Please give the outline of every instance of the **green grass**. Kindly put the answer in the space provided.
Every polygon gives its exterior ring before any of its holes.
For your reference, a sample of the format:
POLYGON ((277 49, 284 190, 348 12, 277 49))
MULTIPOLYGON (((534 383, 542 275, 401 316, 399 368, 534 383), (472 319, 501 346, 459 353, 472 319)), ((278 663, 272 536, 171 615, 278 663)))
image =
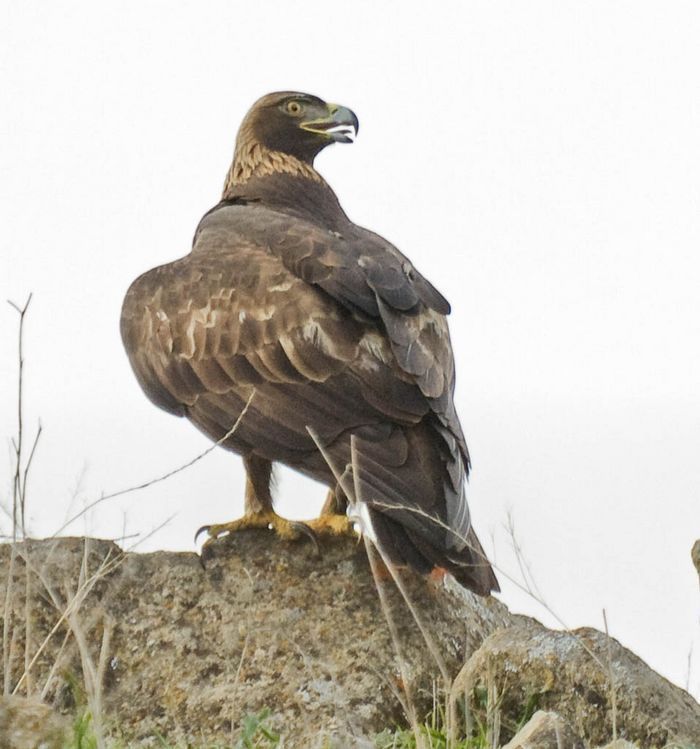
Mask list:
MULTIPOLYGON (((470 702, 470 729, 466 728, 464 703, 458 704, 458 711, 461 715, 452 731, 448 728, 443 707, 436 704, 433 710, 418 727, 420 745, 433 749, 490 749, 492 744, 491 735, 494 726, 489 726, 489 697, 486 688, 477 688, 472 691, 470 702), (450 734, 454 738, 450 744, 450 734)), ((409 728, 397 728, 393 730, 384 730, 375 739, 377 749, 418 749, 419 743, 413 730, 409 728)), ((501 728, 509 735, 514 735, 527 723, 538 708, 539 695, 533 695, 524 704, 517 720, 512 722, 505 720, 501 728)), ((504 716, 500 715, 500 701, 494 706, 499 715, 499 722, 504 716)), ((502 734, 500 743, 504 743, 502 734)))
POLYGON ((97 740, 92 730, 92 715, 87 711, 80 715, 74 720, 72 728, 72 734, 69 741, 65 746, 65 749, 98 749, 97 740))
MULTIPOLYGON (((385 731, 378 735, 375 740, 377 749, 417 749, 418 745, 415 733, 410 729, 397 729, 393 732, 385 731)), ((448 737, 442 728, 434 728, 426 723, 419 728, 423 744, 433 749, 448 749, 448 737)), ((485 736, 478 735, 473 737, 460 739, 450 745, 451 749, 488 749, 489 745, 485 736)))
POLYGON ((243 720, 242 733, 235 746, 235 749, 274 749, 279 746, 280 740, 280 736, 268 728, 265 724, 265 722, 271 712, 266 708, 255 715, 247 715, 243 720))
POLYGON ((487 728, 480 720, 476 719, 468 737, 463 725, 453 729, 454 739, 450 744, 450 730, 446 723, 444 710, 437 705, 433 710, 418 727, 418 732, 421 740, 420 745, 414 731, 409 728, 397 728, 393 730, 385 730, 376 737, 375 741, 377 749, 416 749, 420 746, 426 746, 432 749, 476 749, 489 749, 490 743, 487 728))
MULTIPOLYGON (((418 738, 412 729, 399 727, 384 730, 375 737, 375 746, 379 749, 418 749, 423 746, 433 749, 489 749, 491 745, 490 732, 483 717, 487 702, 486 691, 475 690, 472 696, 473 706, 478 709, 471 713, 471 728, 467 731, 463 717, 453 729, 454 738, 450 744, 450 731, 446 724, 444 711, 438 704, 418 727, 418 738)), ((270 728, 268 722, 271 712, 268 707, 257 713, 246 715, 241 722, 238 736, 233 744, 194 744, 172 743, 163 737, 158 737, 160 749, 276 749, 281 746, 282 736, 270 728)), ((64 749, 99 749, 92 725, 92 717, 89 710, 85 709, 74 720, 70 740, 65 744, 64 749)), ((537 708, 537 699, 533 697, 525 705, 518 721, 510 726, 511 733, 517 732, 530 718, 537 708)), ((108 749, 129 749, 129 743, 118 738, 107 740, 108 749)), ((464 717, 464 704, 460 711, 464 717)))
MULTIPOLYGON (((188 744, 172 744, 163 737, 158 737, 160 749, 277 749, 280 745, 281 737, 265 723, 270 715, 270 710, 266 708, 257 713, 248 715, 243 719, 239 736, 234 744, 209 744, 196 746, 188 744)), ((92 717, 89 711, 85 711, 74 719, 72 733, 63 749, 98 749, 98 743, 92 728, 92 717)), ((107 742, 110 749, 128 749, 129 744, 117 739, 111 739, 107 742)))

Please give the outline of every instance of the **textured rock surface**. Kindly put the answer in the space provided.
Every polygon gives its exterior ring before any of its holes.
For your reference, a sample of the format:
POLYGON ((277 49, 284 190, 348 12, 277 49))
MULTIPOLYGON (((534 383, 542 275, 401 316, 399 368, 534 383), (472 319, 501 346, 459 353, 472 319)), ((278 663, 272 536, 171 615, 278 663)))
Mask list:
POLYGON ((37 700, 14 696, 9 697, 0 697, 0 749, 35 749, 40 746, 44 749, 63 749, 68 735, 68 720, 58 715, 48 706, 37 700))
MULTIPOLYGON (((366 746, 364 739, 404 718, 400 698, 403 679, 362 545, 348 539, 323 546, 323 559, 313 558, 309 544, 290 547, 261 530, 238 534, 231 544, 222 543, 204 570, 194 553, 124 554, 111 542, 75 539, 23 543, 14 563, 11 624, 16 637, 10 680, 15 684, 24 670, 24 596, 28 558, 32 588, 30 650, 33 654, 61 617, 58 610, 106 563, 105 575, 96 580, 72 622, 84 632, 92 664, 98 669, 104 630, 112 633, 101 659, 105 668, 102 700, 108 724, 116 725, 131 745, 156 743, 157 733, 174 742, 228 742, 239 733, 242 717, 270 708, 269 726, 284 735, 286 748, 323 746, 324 736, 336 747, 366 746)), ((409 589, 451 672, 455 673, 488 634, 514 621, 501 603, 406 576, 409 589)), ((63 708, 71 708, 72 696, 64 675, 74 673, 80 682, 84 668, 72 636, 58 655, 68 627, 62 622, 30 672, 29 688, 39 691, 49 678, 48 699, 63 708)), ((391 587, 386 585, 418 709, 429 709, 437 668, 407 610, 391 587)), ((10 549, 0 546, 0 600, 4 600, 10 549)))
MULTIPOLYGON (((269 709, 268 726, 283 735, 286 749, 322 747, 367 748, 377 732, 404 721, 405 684, 411 688, 420 718, 432 705, 432 689, 438 670, 411 616, 392 585, 385 585, 408 671, 402 674, 362 545, 347 539, 323 545, 323 559, 313 558, 309 544, 287 545, 263 531, 249 531, 219 545, 205 570, 194 553, 123 554, 113 542, 77 539, 29 542, 16 547, 0 546, 0 601, 10 601, 10 614, 0 624, 8 646, 2 655, 9 688, 33 695, 45 692, 47 702, 68 713, 84 698, 79 687, 95 672, 93 696, 102 706, 108 728, 119 733, 128 746, 161 746, 157 737, 196 746, 235 744, 244 717, 269 709), (28 677, 23 675, 27 661, 33 661, 28 677), (29 629, 24 621, 26 610, 31 612, 29 629), (24 605, 29 580, 29 606, 24 605)), ((472 697, 474 710, 488 686, 496 689, 502 741, 511 738, 527 704, 556 712, 591 746, 607 744, 613 736, 607 637, 592 629, 569 634, 547 630, 537 622, 512 615, 496 599, 480 599, 455 587, 433 584, 406 574, 407 587, 452 676, 468 661, 458 682, 472 697)), ((672 745, 700 746, 700 706, 686 693, 667 682, 612 639, 609 651, 615 683, 618 735, 646 747, 672 745)))
POLYGON ((662 747, 670 745, 700 746, 700 705, 688 694, 651 670, 644 662, 616 641, 593 629, 581 629, 570 633, 547 630, 533 619, 492 634, 469 660, 464 676, 473 685, 485 684, 487 677, 493 680, 499 693, 503 693, 502 712, 515 716, 520 706, 535 698, 539 707, 559 713, 591 746, 606 744, 612 737, 613 713, 609 674, 612 670, 615 688, 617 733, 619 737, 638 742, 643 747, 662 747))
POLYGON ((528 722, 503 749, 584 749, 584 744, 575 734, 571 728, 556 712, 537 711, 528 722))

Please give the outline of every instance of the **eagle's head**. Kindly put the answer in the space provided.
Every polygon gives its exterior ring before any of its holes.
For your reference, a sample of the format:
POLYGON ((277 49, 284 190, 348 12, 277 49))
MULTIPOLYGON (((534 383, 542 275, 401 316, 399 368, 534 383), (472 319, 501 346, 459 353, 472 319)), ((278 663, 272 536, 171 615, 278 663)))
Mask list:
POLYGON ((276 172, 297 173, 312 177, 317 176, 312 166, 315 157, 323 148, 333 143, 352 143, 359 128, 359 122, 355 114, 348 108, 337 104, 327 103, 314 95, 296 92, 278 92, 266 95, 259 99, 247 113, 239 129, 232 168, 227 178, 227 186, 244 182, 253 176, 262 176, 276 172))
POLYGON ((265 148, 295 157, 310 164, 314 158, 323 148, 332 143, 352 143, 360 125, 356 115, 346 107, 326 102, 313 95, 295 92, 277 92, 265 96, 258 100, 248 112, 241 125, 240 134, 255 141, 265 148))

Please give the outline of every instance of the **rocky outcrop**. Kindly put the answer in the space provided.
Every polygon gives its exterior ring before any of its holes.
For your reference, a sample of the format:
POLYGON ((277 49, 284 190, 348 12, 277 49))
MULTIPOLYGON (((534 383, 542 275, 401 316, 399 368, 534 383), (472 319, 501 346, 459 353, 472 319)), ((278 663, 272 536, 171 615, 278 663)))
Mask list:
MULTIPOLYGON (((108 720, 131 744, 150 744, 160 734, 172 742, 228 742, 240 731, 243 718, 269 708, 268 727, 284 735, 286 747, 338 746, 351 747, 384 728, 405 721, 404 706, 408 689, 420 718, 432 707, 432 687, 440 672, 418 628, 392 585, 384 585, 401 647, 398 658, 362 545, 348 538, 324 547, 321 560, 312 555, 310 545, 281 543, 265 531, 248 531, 217 547, 205 570, 194 553, 123 554, 114 544, 105 541, 68 539, 21 544, 14 563, 13 593, 17 656, 11 664, 13 685, 24 671, 24 590, 28 559, 33 591, 30 653, 36 651, 54 626, 59 625, 31 671, 30 684, 41 689, 49 678, 48 699, 68 708, 73 698, 65 673, 80 681, 85 671, 104 665, 100 702, 108 720), (71 626, 81 629, 90 654, 80 653, 69 623, 59 623, 61 613, 83 584, 85 596, 71 626), (100 652, 107 631, 108 652, 100 652), (62 641, 71 632, 62 653, 62 641)), ((496 599, 480 599, 459 589, 449 590, 406 574, 408 590, 448 670, 453 674, 490 633, 514 620, 496 599)), ((6 581, 11 549, 0 547, 0 585, 6 581)))
POLYGON ((559 749, 560 747, 568 749, 584 749, 584 744, 569 725, 557 714, 553 712, 537 711, 530 720, 503 749, 559 749))
POLYGON ((685 693, 662 679, 612 639, 609 644, 604 635, 589 629, 573 633, 551 632, 532 620, 514 616, 497 600, 479 598, 443 581, 428 582, 404 571, 407 591, 421 619, 440 665, 395 587, 384 580, 385 608, 381 604, 362 544, 346 539, 322 545, 323 557, 315 557, 309 544, 288 545, 264 531, 249 531, 217 544, 205 570, 194 553, 125 554, 112 542, 87 539, 59 539, 0 546, 0 601, 6 601, 2 622, 5 688, 18 694, 44 695, 45 701, 67 714, 86 701, 94 714, 103 716, 104 728, 129 746, 161 746, 157 737, 193 746, 234 744, 246 724, 267 710, 266 726, 283 736, 286 749, 370 747, 377 732, 405 722, 409 703, 420 720, 433 706, 434 684, 445 684, 440 672, 457 675, 477 715, 485 689, 495 695, 502 743, 511 738, 531 705, 558 712, 589 745, 606 744, 612 737, 611 671, 614 677, 618 734, 648 747, 678 740, 700 744, 700 707, 685 693))
POLYGON ((587 628, 566 632, 548 630, 534 620, 524 621, 519 625, 501 630, 488 637, 468 662, 464 675, 469 684, 486 686, 487 680, 500 696, 502 711, 507 715, 517 715, 523 704, 534 702, 542 709, 554 711, 564 718, 589 745, 603 745, 610 741, 614 725, 618 736, 638 743, 643 747, 665 747, 676 743, 686 746, 700 746, 700 706, 688 693, 672 684, 649 668, 643 661, 615 640, 596 630, 587 628))
POLYGON ((0 697, 0 749, 9 749, 64 749, 69 738, 69 721, 56 713, 47 705, 36 699, 28 699, 17 696, 0 697))

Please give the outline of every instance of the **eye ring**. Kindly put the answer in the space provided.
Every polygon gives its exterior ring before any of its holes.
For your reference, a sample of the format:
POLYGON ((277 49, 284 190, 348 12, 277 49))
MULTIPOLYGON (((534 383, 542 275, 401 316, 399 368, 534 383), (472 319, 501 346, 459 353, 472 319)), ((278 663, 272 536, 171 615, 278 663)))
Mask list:
POLYGON ((303 104, 296 100, 292 100, 286 103, 286 111, 293 116, 297 116, 303 113, 303 104))

